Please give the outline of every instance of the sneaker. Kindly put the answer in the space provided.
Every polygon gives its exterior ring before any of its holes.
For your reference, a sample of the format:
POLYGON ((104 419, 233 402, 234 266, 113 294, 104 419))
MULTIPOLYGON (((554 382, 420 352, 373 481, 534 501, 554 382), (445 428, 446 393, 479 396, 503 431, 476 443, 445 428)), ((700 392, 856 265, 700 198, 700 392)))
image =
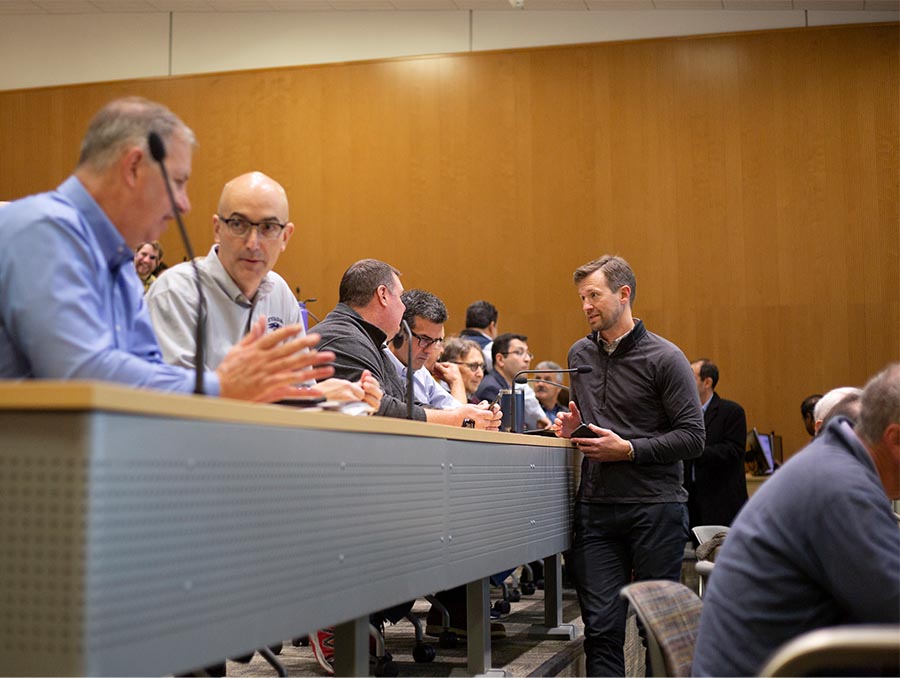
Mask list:
POLYGON ((333 628, 328 628, 317 631, 309 636, 310 646, 317 661, 321 668, 329 675, 334 675, 334 637, 333 628))

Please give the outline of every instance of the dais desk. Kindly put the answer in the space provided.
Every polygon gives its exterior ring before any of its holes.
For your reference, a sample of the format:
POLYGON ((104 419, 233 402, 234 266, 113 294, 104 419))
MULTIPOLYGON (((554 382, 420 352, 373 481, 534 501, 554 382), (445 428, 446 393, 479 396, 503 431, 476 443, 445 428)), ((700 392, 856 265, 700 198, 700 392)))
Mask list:
MULTIPOLYGON (((6 673, 16 675, 158 675, 182 672, 330 625, 338 625, 338 670, 347 673, 367 672, 366 617, 371 612, 439 590, 469 583, 470 611, 469 672, 490 669, 486 576, 506 568, 559 553, 570 546, 573 449, 562 441, 377 418, 365 418, 79 382, 0 382, 0 652, 6 673)), ((547 627, 561 623, 557 581, 548 597, 547 627)))

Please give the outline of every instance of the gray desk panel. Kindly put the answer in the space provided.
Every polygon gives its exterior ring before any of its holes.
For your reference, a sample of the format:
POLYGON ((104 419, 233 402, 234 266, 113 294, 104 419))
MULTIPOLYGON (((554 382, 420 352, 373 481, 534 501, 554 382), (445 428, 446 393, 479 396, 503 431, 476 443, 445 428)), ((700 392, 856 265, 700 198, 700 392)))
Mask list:
POLYGON ((12 674, 150 675, 178 672, 339 622, 567 548, 571 516, 571 451, 383 434, 367 434, 107 413, 1 413, 0 418, 0 570, 0 653, 12 674))
POLYGON ((567 549, 570 544, 572 497, 571 451, 558 448, 526 447, 485 443, 475 444, 448 440, 448 499, 449 559, 455 579, 462 583, 567 549))

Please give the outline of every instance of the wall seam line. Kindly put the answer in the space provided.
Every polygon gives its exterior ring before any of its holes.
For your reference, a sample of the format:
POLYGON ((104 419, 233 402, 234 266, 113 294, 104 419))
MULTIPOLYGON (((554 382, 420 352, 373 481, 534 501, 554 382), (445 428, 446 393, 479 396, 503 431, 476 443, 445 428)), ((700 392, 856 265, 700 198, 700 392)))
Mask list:
POLYGON ((169 32, 168 39, 169 37, 168 52, 168 75, 172 77, 173 49, 173 40, 174 18, 174 11, 169 11, 169 32))

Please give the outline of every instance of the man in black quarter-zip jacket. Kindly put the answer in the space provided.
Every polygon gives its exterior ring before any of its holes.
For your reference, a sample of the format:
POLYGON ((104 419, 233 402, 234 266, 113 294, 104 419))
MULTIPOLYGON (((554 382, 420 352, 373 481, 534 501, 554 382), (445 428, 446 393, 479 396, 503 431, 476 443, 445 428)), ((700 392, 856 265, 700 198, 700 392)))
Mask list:
POLYGON ((604 256, 577 269, 573 277, 592 333, 574 344, 568 354, 568 367, 592 366, 591 374, 573 374, 570 409, 556 417, 560 436, 571 439, 585 455, 576 503, 573 549, 574 572, 585 629, 586 670, 588 676, 624 675, 624 646, 627 605, 619 596, 620 588, 634 580, 663 579, 679 581, 688 524, 682 460, 699 456, 704 448, 705 428, 694 376, 689 362, 677 346, 648 330, 631 314, 636 285, 632 269, 622 257, 604 256), (597 437, 573 437, 574 429, 584 422, 597 437))

